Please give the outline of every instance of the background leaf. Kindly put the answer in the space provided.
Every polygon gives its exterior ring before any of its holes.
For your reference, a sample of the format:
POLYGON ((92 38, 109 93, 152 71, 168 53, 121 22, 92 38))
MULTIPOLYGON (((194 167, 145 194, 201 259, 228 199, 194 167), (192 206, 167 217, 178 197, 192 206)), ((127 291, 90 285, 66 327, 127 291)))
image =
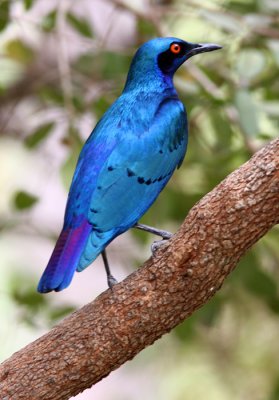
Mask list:
POLYGON ((93 34, 91 26, 85 18, 78 17, 78 16, 70 12, 68 13, 67 14, 67 20, 70 25, 78 32, 82 35, 89 38, 93 38, 93 34))
POLYGON ((33 0, 24 0, 24 4, 27 11, 28 10, 33 6, 35 1, 33 0))
POLYGON ((3 31, 9 22, 9 17, 11 1, 9 0, 2 0, 0 3, 0 31, 3 31))
POLYGON ((258 115, 258 110, 254 100, 249 92, 245 90, 240 90, 236 93, 236 97, 235 101, 237 109, 239 114, 240 124, 243 130, 248 136, 252 137, 256 136, 259 132, 258 115))
POLYGON ((46 139, 52 130, 54 126, 54 122, 50 122, 42 125, 39 127, 33 132, 25 139, 25 144, 27 148, 32 149, 39 145, 42 141, 46 139))
POLYGON ((17 191, 14 196, 13 203, 15 208, 21 211, 22 210, 30 209, 32 207, 37 203, 38 199, 38 197, 31 194, 27 192, 23 191, 17 191))

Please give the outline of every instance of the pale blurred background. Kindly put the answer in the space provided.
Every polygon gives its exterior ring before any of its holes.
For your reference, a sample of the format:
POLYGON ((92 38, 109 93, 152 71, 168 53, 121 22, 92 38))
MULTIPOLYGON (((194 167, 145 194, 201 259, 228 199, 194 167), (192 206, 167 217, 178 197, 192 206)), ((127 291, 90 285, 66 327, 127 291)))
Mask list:
MULTIPOLYGON (((34 0, 2 1, 0 5, 0 144, 0 357, 1 361, 48 330, 68 313, 92 300, 107 287, 101 259, 81 274, 76 274, 71 286, 65 291, 44 296, 36 293, 37 282, 47 262, 62 224, 65 204, 70 181, 81 146, 102 114, 121 92, 133 53, 142 42, 156 36, 175 36, 194 42, 215 42, 224 46, 222 51, 195 57, 179 70, 175 80, 179 95, 187 107, 190 124, 189 150, 182 168, 175 174, 167 188, 142 221, 163 228, 175 231, 191 207, 228 174, 248 159, 257 149, 278 135, 279 109, 279 0, 179 0, 136 1, 74 0, 34 0)), ((250 251, 211 302, 184 323, 91 389, 76 397, 80 400, 93 399, 120 400, 192 400, 196 399, 219 400, 279 400, 279 296, 278 292, 279 262, 279 231, 277 226, 250 251)), ((153 237, 134 231, 123 235, 111 244, 108 251, 114 274, 120 281, 149 257, 153 237)))

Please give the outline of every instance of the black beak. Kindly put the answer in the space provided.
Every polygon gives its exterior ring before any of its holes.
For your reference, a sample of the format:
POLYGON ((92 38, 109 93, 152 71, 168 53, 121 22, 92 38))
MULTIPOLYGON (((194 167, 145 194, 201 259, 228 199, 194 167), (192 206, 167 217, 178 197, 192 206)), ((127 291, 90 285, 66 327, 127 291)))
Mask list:
POLYGON ((187 55, 187 59, 197 54, 208 52, 216 50, 222 49, 222 46, 216 44, 208 43, 200 44, 196 44, 192 43, 191 46, 192 47, 188 53, 187 55))

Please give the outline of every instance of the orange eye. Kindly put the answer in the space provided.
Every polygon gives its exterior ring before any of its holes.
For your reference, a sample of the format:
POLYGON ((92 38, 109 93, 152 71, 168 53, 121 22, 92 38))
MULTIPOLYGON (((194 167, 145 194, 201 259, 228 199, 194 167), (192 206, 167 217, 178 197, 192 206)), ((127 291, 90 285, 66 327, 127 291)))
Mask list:
POLYGON ((173 54, 177 54, 176 55, 180 53, 181 49, 181 47, 178 43, 174 43, 170 46, 170 50, 173 54))

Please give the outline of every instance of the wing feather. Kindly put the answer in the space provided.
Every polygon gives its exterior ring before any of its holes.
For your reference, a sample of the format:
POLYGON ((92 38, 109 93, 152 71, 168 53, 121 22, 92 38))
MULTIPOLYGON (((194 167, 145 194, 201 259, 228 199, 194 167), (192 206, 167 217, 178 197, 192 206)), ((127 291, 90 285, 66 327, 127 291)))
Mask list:
POLYGON ((149 130, 137 136, 128 137, 119 143, 111 153, 98 176, 96 188, 91 199, 88 217, 91 224, 100 231, 106 231, 114 229, 122 232, 137 222, 155 200, 172 175, 174 171, 181 163, 185 155, 187 142, 187 123, 184 108, 178 100, 170 100, 163 103, 156 115, 155 119, 149 130))

